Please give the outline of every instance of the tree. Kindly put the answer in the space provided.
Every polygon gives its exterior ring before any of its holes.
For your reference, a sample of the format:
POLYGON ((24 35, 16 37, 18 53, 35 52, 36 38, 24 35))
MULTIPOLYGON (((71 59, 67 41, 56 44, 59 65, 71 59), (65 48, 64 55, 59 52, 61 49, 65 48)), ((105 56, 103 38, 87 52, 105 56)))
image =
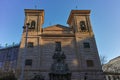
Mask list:
POLYGON ((105 56, 100 55, 100 59, 102 67, 107 61, 107 57, 105 56))

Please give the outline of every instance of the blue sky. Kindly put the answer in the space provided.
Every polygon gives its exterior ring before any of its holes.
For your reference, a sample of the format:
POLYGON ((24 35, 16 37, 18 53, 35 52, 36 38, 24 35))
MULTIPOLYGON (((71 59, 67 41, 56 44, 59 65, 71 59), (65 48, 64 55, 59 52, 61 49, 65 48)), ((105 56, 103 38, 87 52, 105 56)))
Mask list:
POLYGON ((45 21, 43 27, 45 27, 56 24, 68 25, 66 24, 70 11, 73 9, 87 10, 91 10, 91 14, 90 19, 91 17, 91 22, 95 36, 99 53, 101 55, 107 56, 108 61, 109 60, 115 57, 120 55, 120 46, 119 48, 120 42, 120 8, 120 0, 1 0, 0 5, 0 43, 3 47, 7 42, 9 46, 10 44, 14 43, 12 42, 18 43, 20 42, 22 33, 22 27, 24 23, 24 9, 35 9, 35 5, 37 5, 37 9, 44 9, 45 11, 45 21), (77 9, 76 7, 77 4, 77 9))

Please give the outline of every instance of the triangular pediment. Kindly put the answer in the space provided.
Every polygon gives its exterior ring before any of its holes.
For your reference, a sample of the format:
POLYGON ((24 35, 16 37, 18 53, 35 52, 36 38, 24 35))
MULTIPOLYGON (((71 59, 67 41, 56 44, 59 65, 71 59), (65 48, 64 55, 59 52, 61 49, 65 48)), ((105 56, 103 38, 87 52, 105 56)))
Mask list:
POLYGON ((58 24, 57 25, 49 26, 43 29, 45 31, 61 31, 64 30, 62 31, 67 30, 69 29, 69 27, 58 24))

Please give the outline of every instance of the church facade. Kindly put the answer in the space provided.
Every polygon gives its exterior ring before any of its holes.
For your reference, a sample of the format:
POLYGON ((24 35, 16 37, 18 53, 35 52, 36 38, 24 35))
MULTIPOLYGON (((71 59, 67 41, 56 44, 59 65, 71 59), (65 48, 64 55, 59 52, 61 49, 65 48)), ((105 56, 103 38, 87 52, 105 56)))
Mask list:
POLYGON ((99 56, 96 44, 95 39, 90 20, 90 10, 72 10, 70 13, 67 23, 70 26, 66 26, 58 24, 46 27, 47 28, 42 28, 42 26, 44 22, 44 10, 25 9, 25 19, 22 37, 18 56, 16 74, 17 78, 20 78, 23 63, 24 61, 24 79, 27 80, 33 79, 36 75, 39 75, 39 77, 45 80, 104 80, 104 76, 100 62, 99 56), (27 32, 27 38, 26 37, 26 32, 27 32), (27 26, 28 27, 27 31, 26 30, 27 26), (29 25, 25 25, 29 23, 29 25), (26 39, 27 40, 27 44, 26 41, 26 39), (26 53, 26 54, 23 53, 27 52, 26 53))

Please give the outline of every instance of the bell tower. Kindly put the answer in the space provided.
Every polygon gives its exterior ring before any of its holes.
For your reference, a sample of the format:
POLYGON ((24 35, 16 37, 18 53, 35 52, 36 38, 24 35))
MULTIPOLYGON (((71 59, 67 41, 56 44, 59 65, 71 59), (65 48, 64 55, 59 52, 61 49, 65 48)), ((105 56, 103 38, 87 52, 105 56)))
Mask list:
MULTIPOLYGON (((28 26, 28 32, 34 31, 35 32, 41 33, 42 32, 42 26, 44 22, 44 10, 36 10, 36 9, 35 10, 34 9, 25 9, 25 22, 24 22, 24 26, 26 26, 27 23, 29 23, 29 26, 28 26)), ((25 29, 25 28, 24 29, 25 29)), ((25 30, 24 30, 25 31, 25 30)))
POLYGON ((88 77, 91 80, 104 80, 104 76, 101 74, 103 74, 101 65, 99 57, 97 48, 95 40, 94 33, 93 33, 90 21, 90 10, 72 10, 69 17, 67 22, 71 28, 75 36, 74 41, 75 41, 76 53, 78 56, 79 66, 80 74, 82 75, 81 78, 82 79, 87 80, 88 77), (100 75, 98 78, 95 74, 98 73, 98 75, 100 75), (93 77, 90 77, 90 75, 91 75, 94 74, 93 77))
POLYGON ((23 78, 22 74, 23 75, 25 76, 24 78, 26 78, 24 79, 28 78, 28 75, 25 74, 27 74, 25 70, 28 69, 30 70, 28 71, 33 70, 35 69, 36 71, 37 73, 37 71, 40 67, 40 63, 41 59, 40 61, 41 57, 40 59, 41 53, 40 54, 41 50, 41 40, 39 36, 40 35, 42 34, 42 26, 44 22, 44 10, 32 9, 27 9, 23 10, 25 11, 25 18, 24 23, 23 32, 20 45, 18 56, 17 65, 17 77, 19 78, 23 78))
POLYGON ((89 15, 90 15, 90 10, 72 10, 69 17, 67 22, 72 29, 73 29, 75 33, 83 33, 87 32, 91 33, 92 32, 92 28, 91 27, 89 15))

